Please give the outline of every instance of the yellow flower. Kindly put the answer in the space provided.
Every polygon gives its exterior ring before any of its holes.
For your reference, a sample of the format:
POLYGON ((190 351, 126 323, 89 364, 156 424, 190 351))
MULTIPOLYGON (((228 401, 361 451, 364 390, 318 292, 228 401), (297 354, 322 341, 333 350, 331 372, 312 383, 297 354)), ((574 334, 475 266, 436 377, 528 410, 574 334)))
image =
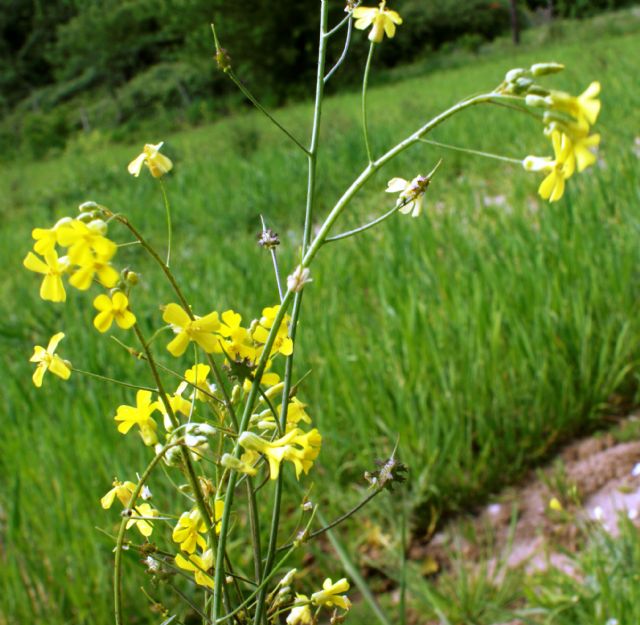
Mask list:
POLYGON ((149 537, 153 531, 153 523, 145 518, 138 518, 141 517, 157 517, 157 510, 153 509, 149 503, 143 503, 136 507, 134 510, 135 515, 127 522, 126 529, 130 529, 134 524, 144 537, 149 537))
POLYGON ((356 20, 355 25, 357 29, 364 30, 370 26, 373 25, 368 37, 369 40, 375 43, 380 43, 383 39, 385 34, 390 38, 394 37, 396 29, 396 25, 402 24, 402 19, 397 12, 386 8, 386 0, 381 1, 378 8, 360 7, 355 8, 353 12, 353 16, 356 20))
POLYGON ((170 303, 165 308, 163 314, 163 320, 170 325, 177 336, 167 345, 167 349, 173 356, 178 357, 184 353, 190 341, 195 341, 206 353, 220 352, 219 339, 213 334, 221 328, 217 312, 213 312, 201 318, 197 317, 192 321, 182 307, 174 303, 170 303))
POLYGON ((69 279, 69 283, 80 290, 86 290, 90 287, 95 276, 97 276, 101 284, 107 288, 112 288, 117 284, 119 277, 118 272, 113 268, 109 262, 113 254, 103 255, 98 254, 85 256, 79 264, 79 267, 69 279))
POLYGON ((219 333, 228 340, 224 342, 224 352, 233 359, 240 360, 247 359, 253 362, 256 358, 256 350, 252 343, 250 335, 248 330, 240 325, 242 320, 241 315, 231 310, 227 310, 221 314, 222 323, 220 326, 219 333))
POLYGON ((147 166, 153 177, 158 178, 169 172, 172 168, 173 164, 171 160, 159 152, 164 142, 157 144, 145 144, 142 153, 129 163, 128 168, 129 173, 138 178, 143 165, 147 166))
POLYGON ((173 531, 172 536, 173 541, 180 544, 180 548, 188 553, 194 553, 197 545, 203 550, 206 546, 206 540, 200 534, 206 531, 206 526, 199 511, 195 509, 189 512, 184 512, 180 517, 176 526, 173 531))
MULTIPOLYGON (((254 340, 259 343, 265 344, 270 331, 280 308, 280 304, 275 306, 264 308, 262 312, 262 316, 259 321, 259 325, 255 328, 252 335, 254 340)), ((290 320, 290 315, 285 315, 278 329, 272 348, 272 353, 279 353, 285 356, 290 356, 293 352, 293 343, 291 339, 288 335, 288 324, 290 320)))
POLYGON ((560 501, 555 497, 553 497, 549 502, 549 509, 550 509, 556 512, 560 512, 563 511, 563 507, 560 501))
POLYGON ((104 221, 97 219, 87 224, 77 219, 63 224, 56 229, 58 243, 64 247, 68 247, 68 254, 70 262, 74 264, 83 265, 90 262, 93 252, 102 257, 112 258, 117 250, 116 244, 104 236, 107 227, 104 221))
POLYGON ((589 135, 589 126, 586 121, 570 123, 562 123, 555 121, 549 124, 545 130, 545 134, 551 135, 556 131, 563 133, 570 139, 572 146, 572 150, 578 172, 581 172, 596 162, 597 158, 594 149, 600 144, 600 134, 589 135))
MULTIPOLYGON (((172 395, 167 395, 167 399, 173 413, 176 417, 180 413, 188 417, 191 413, 192 406, 191 402, 181 396, 180 392, 177 392, 172 395)), ((173 431, 174 426, 169 416, 169 413, 161 397, 159 395, 157 406, 163 416, 165 429, 168 431, 173 431)))
POLYGON ((194 577, 197 584, 211 588, 215 586, 211 574, 213 569, 214 559, 213 549, 209 548, 201 556, 194 553, 190 555, 188 560, 180 554, 175 555, 175 563, 182 569, 194 572, 194 577))
POLYGON ((96 309, 100 311, 94 320, 94 325, 98 331, 103 333, 109 330, 114 320, 121 329, 130 329, 136 322, 136 317, 128 308, 129 302, 127 296, 120 291, 116 291, 111 298, 104 294, 98 295, 94 300, 93 304, 96 309))
POLYGON ((524 159, 523 166, 527 171, 543 171, 549 173, 540 185, 538 191, 542 198, 554 202, 560 199, 564 192, 565 182, 575 171, 575 159, 570 139, 565 135, 555 131, 552 136, 555 158, 529 156, 524 159))
POLYGON ((563 92, 553 91, 547 98, 548 103, 555 109, 568 113, 579 121, 583 120, 592 125, 595 124, 601 108, 601 103, 597 98, 600 92, 601 87, 599 82, 593 81, 589 86, 581 95, 575 97, 563 92))
MULTIPOLYGON (((185 371, 184 375, 186 382, 183 381, 179 386, 176 393, 180 395, 184 392, 189 385, 201 390, 195 390, 195 398, 200 401, 207 401, 208 396, 211 392, 207 379, 210 372, 210 366, 202 364, 198 364, 185 371)), ((190 398, 194 398, 194 393, 191 393, 190 398)))
POLYGON ((257 470, 254 465, 259 458, 259 454, 255 451, 249 450, 241 455, 240 459, 235 458, 234 456, 228 453, 224 453, 220 461, 221 465, 228 469, 233 470, 253 476, 256 476, 257 470))
POLYGON ((58 258, 56 251, 52 249, 44 254, 44 262, 33 253, 29 252, 23 262, 24 266, 31 271, 45 275, 40 290, 40 297, 44 300, 55 302, 64 302, 66 299, 66 293, 62 279, 62 274, 69 268, 69 261, 67 257, 58 258))
POLYGON ((350 609, 351 603, 349 599, 344 595, 338 594, 348 591, 350 586, 346 578, 341 578, 337 583, 332 583, 332 579, 328 578, 323 582, 323 590, 312 594, 311 601, 314 605, 320 606, 333 607, 334 605, 346 610, 350 609))
POLYGON ((245 432, 239 437, 238 442, 244 449, 256 451, 266 456, 270 469, 270 477, 273 481, 278 478, 281 461, 288 460, 294 464, 297 480, 301 472, 308 473, 319 453, 322 440, 320 433, 315 428, 306 433, 296 427, 279 439, 268 441, 251 432, 245 432))
POLYGON ((57 222, 52 228, 48 229, 40 228, 36 228, 32 230, 32 236, 35 241, 34 246, 34 251, 39 254, 42 255, 53 250, 57 242, 57 232, 59 227, 72 221, 70 217, 65 217, 57 222))
POLYGON ((296 594, 296 601, 294 605, 286 619, 287 625, 312 625, 313 620, 308 597, 301 594, 296 594))
POLYGON ((113 503, 114 499, 117 498, 126 509, 129 505, 130 499, 137 485, 129 481, 121 482, 116 479, 113 483, 113 488, 102 497, 100 501, 103 509, 109 509, 113 503))
POLYGON ((119 423, 118 427, 118 431, 125 435, 130 430, 133 425, 138 425, 142 439, 145 445, 150 446, 157 444, 157 436, 156 434, 157 424, 150 415, 158 408, 157 402, 151 403, 151 392, 144 390, 138 390, 136 397, 136 406, 122 405, 118 407, 116 416, 113 418, 119 423))
POLYGON ((66 336, 61 332, 54 335, 50 340, 46 349, 38 345, 34 347, 34 352, 29 362, 35 362, 37 365, 32 378, 33 382, 36 387, 41 387, 44 374, 48 370, 64 380, 68 379, 71 374, 71 369, 67 363, 54 353, 57 346, 64 336, 66 336))

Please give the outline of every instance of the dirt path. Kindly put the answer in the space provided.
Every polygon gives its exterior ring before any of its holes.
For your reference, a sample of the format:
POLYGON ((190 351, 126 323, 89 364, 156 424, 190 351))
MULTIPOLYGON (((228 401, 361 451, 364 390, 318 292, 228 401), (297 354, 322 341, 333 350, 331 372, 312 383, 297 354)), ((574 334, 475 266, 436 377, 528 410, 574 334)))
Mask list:
MULTIPOLYGON (((519 486, 509 488, 502 492, 476 516, 452 521, 427 544, 414 544, 411 550, 411 558, 435 560, 439 567, 445 566, 453 547, 464 558, 472 561, 482 559, 490 548, 491 553, 502 553, 508 567, 524 566, 529 571, 552 565, 570 569, 568 559, 560 555, 560 549, 574 551, 578 548, 580 536, 577 525, 581 523, 601 523, 609 532, 616 533, 618 515, 624 513, 635 522, 640 521, 640 441, 619 442, 613 434, 600 434, 571 443, 544 469, 534 472, 519 486)), ((626 424, 635 425, 640 418, 639 413, 625 419, 626 424)))

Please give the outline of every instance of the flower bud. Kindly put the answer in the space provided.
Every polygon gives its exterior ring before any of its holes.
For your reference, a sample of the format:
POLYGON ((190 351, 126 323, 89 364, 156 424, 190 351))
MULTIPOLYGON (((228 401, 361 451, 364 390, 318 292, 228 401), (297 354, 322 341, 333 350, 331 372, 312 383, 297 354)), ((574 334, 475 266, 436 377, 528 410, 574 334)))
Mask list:
POLYGON ((108 233, 108 227, 105 221, 101 219, 94 219, 87 225, 92 231, 104 236, 108 233))
POLYGON ((505 81, 510 83, 517 81, 520 77, 525 76, 529 73, 527 69, 521 68, 516 68, 508 71, 505 76, 505 81))
POLYGON ((543 97, 537 95, 527 94, 525 98, 525 102, 527 106, 534 107, 547 107, 548 105, 546 101, 543 97))
POLYGON ((287 277, 287 289, 293 292, 300 292, 306 284, 312 281, 310 277, 310 270, 306 267, 299 265, 292 274, 287 277))
POLYGON ((531 66, 530 71, 533 76, 542 76, 550 74, 554 74, 563 71, 565 66, 563 64, 552 62, 542 63, 535 64, 531 66))
POLYGON ((130 286, 136 286, 139 282, 139 274, 128 269, 123 270, 123 277, 126 283, 130 286))
POLYGON ((78 210, 81 212, 89 212, 100 208, 100 207, 96 202, 92 201, 85 201, 79 205, 78 210))

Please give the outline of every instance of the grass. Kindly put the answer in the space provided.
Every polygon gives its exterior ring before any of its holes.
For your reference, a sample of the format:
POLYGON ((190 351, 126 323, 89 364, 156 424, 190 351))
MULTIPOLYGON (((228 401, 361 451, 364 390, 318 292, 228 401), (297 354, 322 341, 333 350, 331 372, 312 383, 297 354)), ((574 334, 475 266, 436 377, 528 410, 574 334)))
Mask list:
MULTIPOLYGON (((391 450, 399 434, 402 459, 411 467, 410 501, 419 528, 429 524, 429 516, 467 508, 544 457, 563 440, 602 425, 602 415, 636 401, 640 329, 638 310, 638 161, 632 150, 640 118, 639 93, 633 90, 635 41, 629 15, 625 34, 603 34, 586 46, 580 37, 546 44, 542 49, 489 53, 469 65, 377 86, 368 98, 374 150, 378 153, 415 128, 418 123, 462 97, 498 83, 507 69, 541 60, 561 60, 569 67, 561 83, 576 92, 598 77, 603 84, 601 165, 571 181, 564 201, 548 207, 535 196, 538 179, 520 169, 420 146, 403 155, 369 184, 337 228, 345 230, 387 209, 389 198, 382 193, 390 177, 428 171, 441 155, 445 160, 427 196, 427 216, 416 221, 398 216, 388 226, 322 252, 305 298, 297 372, 312 371, 299 391, 325 438, 316 490, 328 517, 341 512, 362 493, 362 472, 391 450)), ((159 191, 150 178, 131 179, 124 168, 143 143, 164 138, 139 136, 128 146, 91 146, 55 160, 9 167, 0 179, 0 214, 3 236, 0 259, 6 270, 0 301, 0 359, 3 369, 3 435, 0 445, 0 614, 11 615, 7 622, 109 624, 111 541, 94 528, 113 530, 118 518, 100 511, 98 500, 114 478, 144 468, 145 451, 115 431, 111 416, 131 394, 75 374, 66 386, 51 378, 37 394, 31 383, 30 348, 64 327, 67 336, 60 351, 78 367, 120 378, 147 380, 144 366, 92 330, 90 298, 75 291, 64 308, 45 304, 37 298, 37 279, 21 268, 33 226, 47 226, 89 198, 125 213, 160 247, 164 245, 164 216, 159 191)), ((177 168, 167 182, 175 216, 173 265, 196 311, 233 307, 249 319, 277 300, 269 259, 254 243, 261 213, 282 237, 280 260, 285 272, 296 264, 304 200, 305 158, 260 118, 250 113, 164 139, 177 168)), ((318 204, 323 215, 365 163, 356 95, 332 97, 325 108, 318 204)), ((437 140, 518 157, 548 151, 538 126, 498 107, 471 111, 432 135, 437 140)), ((172 301, 169 290, 138 248, 122 248, 121 260, 143 274, 138 296, 148 304, 141 323, 149 328, 160 323, 157 301, 172 301)), ((306 103, 276 113, 297 136, 306 136, 311 109, 306 103)), ((128 605, 132 605, 142 578, 131 572, 127 578, 128 605)), ((141 600, 130 614, 132 623, 149 622, 141 600)), ((394 521, 386 501, 371 513, 394 521)), ((352 623, 365 622, 364 612, 354 612, 352 623)))

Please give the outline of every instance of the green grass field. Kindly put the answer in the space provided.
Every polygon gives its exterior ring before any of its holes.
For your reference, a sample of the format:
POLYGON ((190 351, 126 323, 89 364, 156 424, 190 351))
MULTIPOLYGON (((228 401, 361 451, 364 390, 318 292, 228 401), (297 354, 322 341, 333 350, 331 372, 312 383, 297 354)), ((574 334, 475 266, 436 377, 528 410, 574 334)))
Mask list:
MULTIPOLYGON (((346 230, 387 209, 386 180, 428 171, 441 156, 444 162, 428 193, 426 214, 416 221, 399 215, 385 226, 322 252, 305 296, 298 361, 298 372, 312 371, 299 393, 325 437, 315 489, 329 518, 357 500, 365 486, 361 476, 400 439, 400 454, 412 471, 408 495, 418 525, 426 526, 431 515, 466 509, 543 458, 564 439, 604 425, 603 417, 635 403, 640 351, 639 283, 640 176, 633 142, 640 126, 640 93, 635 82, 638 20, 629 12, 623 34, 587 26, 564 39, 555 35, 518 51, 501 46, 461 66, 420 76, 414 67, 372 89, 369 107, 374 149, 379 153, 455 100, 498 84, 507 69, 543 60, 558 60, 568 65, 561 84, 579 93, 594 79, 602 81, 601 160, 589 173, 570 180, 564 200, 549 206, 536 197, 539 178, 518 168, 421 145, 394 161, 367 186, 336 228, 346 230)), ((68 334, 60 352, 80 368, 148 383, 144 366, 92 329, 91 297, 74 291, 64 308, 38 300, 38 279, 21 267, 35 227, 48 227, 88 199, 125 213, 161 248, 165 239, 164 214, 158 188, 150 177, 130 178, 125 168, 144 142, 163 140, 176 168, 166 182, 174 213, 174 268, 197 312, 232 307, 250 319, 277 299, 269 258, 255 245, 260 213, 281 236, 280 259, 284 272, 296 265, 304 203, 306 162, 261 116, 249 113, 171 137, 133 136, 129 146, 88 146, 46 162, 14 164, 0 177, 1 263, 4 270, 0 315, 3 411, 0 450, 0 606, 0 623, 103 625, 111 622, 111 542, 96 527, 112 531, 118 516, 103 512, 98 503, 113 478, 144 469, 146 453, 137 442, 118 435, 111 416, 131 394, 75 374, 67 385, 52 377, 38 393, 31 382, 31 348, 62 328, 68 334)), ((433 139, 520 158, 548 151, 539 125, 508 110, 487 107, 467 112, 432 134, 433 139)), ((356 94, 330 98, 325 108, 318 205, 324 214, 365 163, 356 94)), ((141 298, 148 303, 142 325, 159 326, 158 301, 172 301, 170 291, 140 249, 124 247, 119 258, 142 274, 141 298)), ((299 136, 307 136, 312 108, 305 104, 276 112, 278 117, 299 136)), ((129 566, 127 595, 134 598, 145 578, 129 566)), ((151 623, 140 599, 129 622, 151 623)), ((368 512, 383 521, 394 517, 387 502, 368 512)), ((364 612, 354 611, 351 623, 362 622, 364 612)))

